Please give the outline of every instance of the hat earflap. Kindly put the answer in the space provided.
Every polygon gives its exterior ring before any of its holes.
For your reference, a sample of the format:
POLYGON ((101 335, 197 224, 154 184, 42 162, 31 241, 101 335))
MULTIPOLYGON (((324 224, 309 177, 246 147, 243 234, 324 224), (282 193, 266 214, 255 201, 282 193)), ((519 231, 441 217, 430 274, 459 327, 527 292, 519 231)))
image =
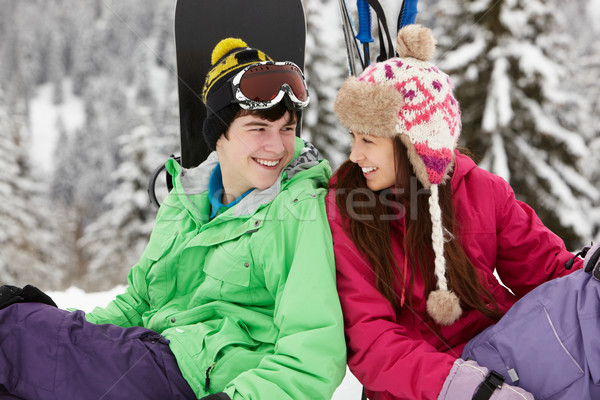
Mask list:
POLYGON ((459 300, 455 293, 449 290, 446 275, 446 265, 444 255, 444 241, 441 214, 441 209, 439 203, 439 188, 437 184, 432 184, 430 187, 431 194, 429 200, 429 208, 432 221, 432 242, 435 258, 435 264, 434 273, 437 280, 437 290, 431 292, 428 297, 426 305, 428 314, 439 324, 445 326, 453 324, 461 315, 462 311, 459 300))
POLYGON ((348 77, 339 90, 334 103, 334 110, 339 121, 352 132, 390 138, 396 136, 396 127, 398 123, 398 110, 404 103, 404 97, 393 86, 375 85, 355 77, 348 77))

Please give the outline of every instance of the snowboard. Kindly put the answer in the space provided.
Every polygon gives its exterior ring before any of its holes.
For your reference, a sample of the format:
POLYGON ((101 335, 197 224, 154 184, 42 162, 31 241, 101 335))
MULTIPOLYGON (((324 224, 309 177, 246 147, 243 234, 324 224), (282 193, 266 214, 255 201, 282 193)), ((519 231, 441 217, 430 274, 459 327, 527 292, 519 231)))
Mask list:
POLYGON ((249 47, 260 49, 276 61, 292 61, 303 69, 306 34, 306 24, 303 6, 300 0, 176 0, 174 27, 180 116, 181 164, 184 168, 192 168, 204 161, 210 152, 202 137, 202 125, 207 113, 201 98, 205 77, 211 67, 210 62, 212 50, 218 42, 227 37, 237 37, 245 41, 249 47))

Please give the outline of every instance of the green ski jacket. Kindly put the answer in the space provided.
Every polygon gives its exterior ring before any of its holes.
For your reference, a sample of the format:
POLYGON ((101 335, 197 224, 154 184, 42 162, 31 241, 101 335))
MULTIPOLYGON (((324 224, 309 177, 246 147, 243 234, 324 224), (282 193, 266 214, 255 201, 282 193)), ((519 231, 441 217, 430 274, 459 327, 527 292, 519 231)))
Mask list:
POLYGON ((184 171, 174 159, 167 162, 167 169, 173 177, 173 189, 161 205, 150 240, 140 260, 129 272, 128 288, 105 308, 97 308, 85 315, 88 321, 99 324, 110 323, 122 326, 142 326, 157 331, 167 338, 183 375, 198 397, 224 391, 234 400, 248 399, 309 400, 330 399, 345 374, 346 357, 342 315, 336 288, 331 234, 327 222, 324 199, 331 170, 327 160, 320 160, 313 146, 297 138, 295 156, 273 187, 263 190, 255 189, 236 205, 209 221, 210 209, 207 189, 210 176, 218 161, 215 152, 198 167, 184 171))

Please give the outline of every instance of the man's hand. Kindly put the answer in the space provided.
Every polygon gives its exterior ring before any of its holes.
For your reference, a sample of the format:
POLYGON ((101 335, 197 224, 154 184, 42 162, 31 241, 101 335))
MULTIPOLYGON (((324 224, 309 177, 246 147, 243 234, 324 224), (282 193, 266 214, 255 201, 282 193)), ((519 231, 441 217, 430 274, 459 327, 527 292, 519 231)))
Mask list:
POLYGON ((10 285, 2 285, 0 288, 0 310, 14 303, 33 302, 41 303, 57 307, 53 300, 39 289, 31 285, 27 285, 22 289, 18 287, 10 285))

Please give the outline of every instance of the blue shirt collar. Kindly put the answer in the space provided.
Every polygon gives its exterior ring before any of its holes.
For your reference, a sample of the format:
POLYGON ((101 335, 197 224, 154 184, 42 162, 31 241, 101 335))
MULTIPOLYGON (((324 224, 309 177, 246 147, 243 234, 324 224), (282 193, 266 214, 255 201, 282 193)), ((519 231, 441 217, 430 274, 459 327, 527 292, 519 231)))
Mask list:
POLYGON ((247 191, 238 197, 233 201, 225 205, 221 202, 223 191, 222 174, 219 162, 214 169, 210 177, 208 187, 208 193, 209 199, 211 206, 211 212, 210 219, 214 218, 223 207, 231 208, 238 203, 247 195, 254 189, 252 188, 247 191))

